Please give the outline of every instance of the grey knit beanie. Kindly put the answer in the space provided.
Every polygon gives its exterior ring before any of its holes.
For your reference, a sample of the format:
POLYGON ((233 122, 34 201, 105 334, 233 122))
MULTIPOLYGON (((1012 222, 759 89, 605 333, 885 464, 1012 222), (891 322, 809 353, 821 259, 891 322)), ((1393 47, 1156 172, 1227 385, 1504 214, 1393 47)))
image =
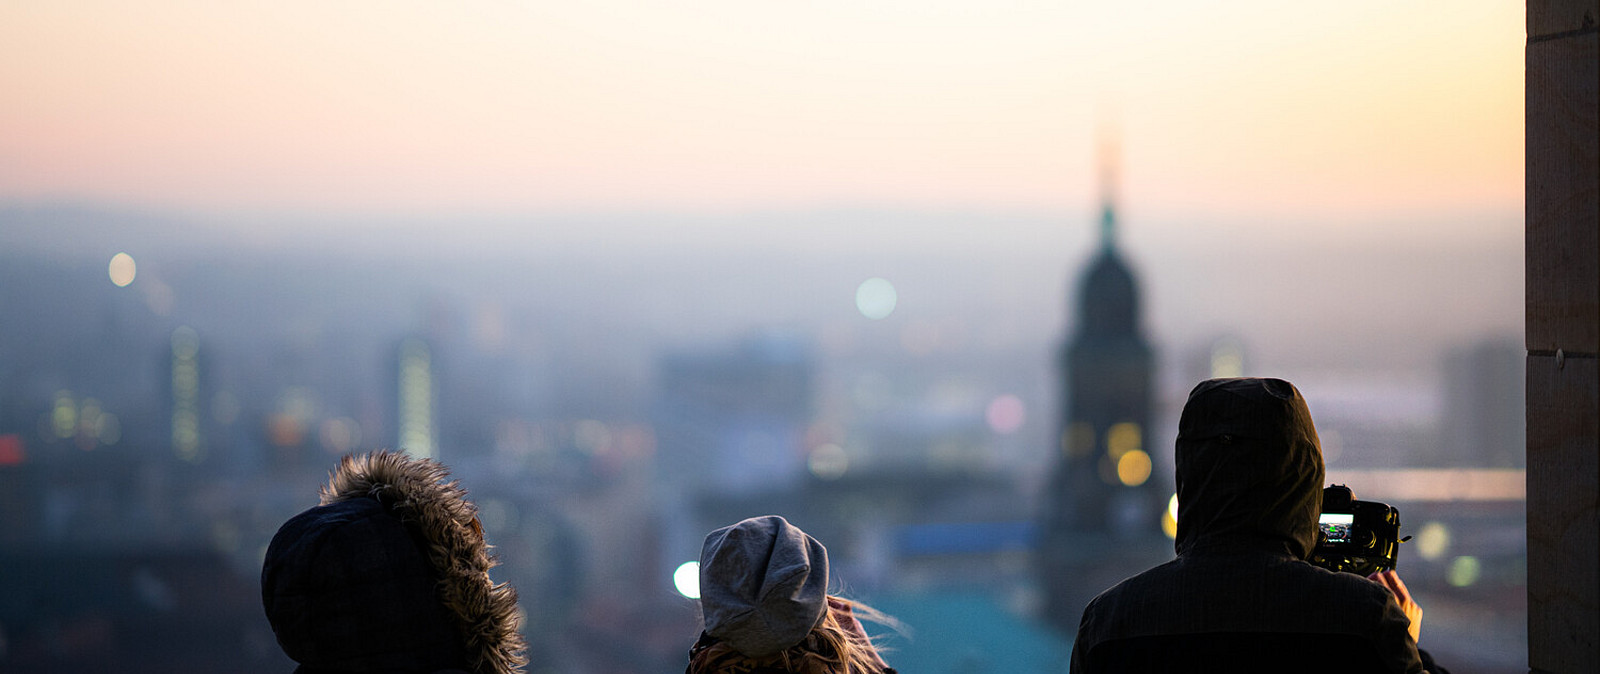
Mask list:
POLYGON ((751 518, 714 531, 706 537, 700 559, 700 592, 706 633, 724 641, 747 657, 758 658, 774 654, 798 644, 823 618, 827 609, 828 564, 825 546, 778 515, 751 518))

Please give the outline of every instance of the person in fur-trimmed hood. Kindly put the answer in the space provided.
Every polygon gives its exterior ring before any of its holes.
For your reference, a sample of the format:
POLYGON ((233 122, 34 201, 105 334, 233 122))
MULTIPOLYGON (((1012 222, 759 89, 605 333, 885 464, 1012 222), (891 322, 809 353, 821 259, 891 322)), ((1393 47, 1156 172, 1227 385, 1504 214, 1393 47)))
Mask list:
POLYGON ((520 671, 525 659, 515 590, 507 584, 495 584, 487 573, 495 565, 473 505, 457 482, 448 480, 448 469, 434 461, 380 450, 368 455, 344 457, 321 491, 320 504, 293 517, 281 527, 269 545, 262 571, 262 594, 266 614, 283 651, 299 664, 295 674, 334 674, 366 672, 433 674, 508 674, 520 671))

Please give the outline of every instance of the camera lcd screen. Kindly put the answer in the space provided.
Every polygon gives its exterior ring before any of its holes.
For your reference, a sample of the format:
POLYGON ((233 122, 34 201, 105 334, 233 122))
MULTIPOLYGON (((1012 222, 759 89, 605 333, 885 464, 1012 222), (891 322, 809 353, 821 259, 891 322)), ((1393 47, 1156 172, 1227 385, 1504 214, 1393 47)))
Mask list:
POLYGON ((1351 535, 1351 530, 1354 520, 1354 515, 1347 513, 1321 513, 1319 526, 1328 543, 1346 543, 1350 541, 1351 535))

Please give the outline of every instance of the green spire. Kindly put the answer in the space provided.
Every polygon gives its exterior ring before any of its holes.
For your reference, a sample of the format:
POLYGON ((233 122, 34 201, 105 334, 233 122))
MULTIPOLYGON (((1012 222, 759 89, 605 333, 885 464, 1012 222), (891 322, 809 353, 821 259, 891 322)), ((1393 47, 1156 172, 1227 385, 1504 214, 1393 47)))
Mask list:
POLYGON ((1100 240, 1102 249, 1107 250, 1114 249, 1116 224, 1113 204, 1108 195, 1103 202, 1100 223, 1100 240))

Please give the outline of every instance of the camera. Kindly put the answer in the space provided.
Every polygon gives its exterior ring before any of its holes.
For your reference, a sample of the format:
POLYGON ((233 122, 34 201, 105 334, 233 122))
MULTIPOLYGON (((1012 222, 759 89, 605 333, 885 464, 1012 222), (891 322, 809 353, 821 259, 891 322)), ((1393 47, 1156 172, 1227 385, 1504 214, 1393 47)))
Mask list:
POLYGON ((1405 540, 1399 537, 1400 520, 1397 508, 1384 503, 1357 500, 1349 487, 1341 485, 1332 485, 1324 489, 1323 504, 1318 527, 1319 541, 1309 560, 1312 564, 1337 572, 1348 572, 1363 576, 1396 568, 1399 544, 1405 540))

